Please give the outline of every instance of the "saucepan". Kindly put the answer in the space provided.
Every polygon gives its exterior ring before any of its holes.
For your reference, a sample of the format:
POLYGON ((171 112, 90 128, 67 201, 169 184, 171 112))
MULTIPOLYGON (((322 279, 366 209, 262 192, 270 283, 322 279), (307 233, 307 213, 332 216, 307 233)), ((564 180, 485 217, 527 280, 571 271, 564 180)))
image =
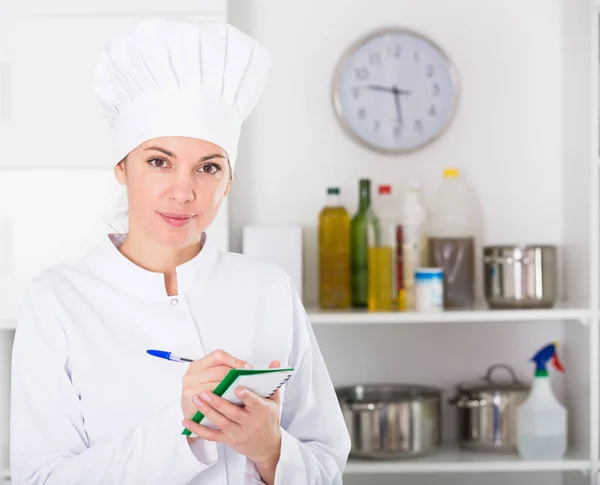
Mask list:
POLYGON ((524 245, 485 246, 483 250, 484 280, 485 298, 490 308, 545 308, 552 307, 555 303, 557 295, 557 247, 552 245, 524 245))
POLYGON ((383 383, 337 387, 336 391, 351 440, 350 457, 368 459, 392 459, 411 458, 428 454, 437 449, 441 442, 441 422, 442 390, 432 387, 408 384, 395 384, 383 383))

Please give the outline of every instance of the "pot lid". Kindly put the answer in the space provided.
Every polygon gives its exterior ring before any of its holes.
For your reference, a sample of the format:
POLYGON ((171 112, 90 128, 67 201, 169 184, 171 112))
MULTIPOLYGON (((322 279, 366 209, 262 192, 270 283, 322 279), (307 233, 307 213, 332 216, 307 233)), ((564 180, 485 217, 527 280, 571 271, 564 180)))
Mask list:
POLYGON ((491 392, 504 391, 530 391, 530 386, 517 378, 513 370, 510 366, 503 364, 494 364, 488 368, 486 375, 481 378, 480 380, 466 383, 462 383, 458 385, 459 391, 466 392, 482 392, 487 391, 491 392), (499 369, 505 369, 509 374, 508 378, 506 377, 500 378, 493 374, 499 369))
POLYGON ((372 402, 389 402, 412 401, 423 399, 436 398, 440 398, 442 393, 441 389, 435 387, 411 384, 389 383, 373 383, 371 384, 363 384, 348 386, 336 387, 336 393, 339 399, 345 402, 351 403, 372 402))

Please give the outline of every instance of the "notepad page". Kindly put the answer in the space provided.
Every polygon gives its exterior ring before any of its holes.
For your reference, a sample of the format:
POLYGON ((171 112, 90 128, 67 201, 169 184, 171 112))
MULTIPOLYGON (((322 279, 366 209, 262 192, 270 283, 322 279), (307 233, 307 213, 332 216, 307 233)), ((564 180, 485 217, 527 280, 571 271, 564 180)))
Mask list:
MULTIPOLYGON (((243 387, 252 391, 260 396, 265 398, 269 397, 291 377, 292 373, 288 371, 277 372, 244 376, 238 377, 223 395, 223 398, 239 406, 242 402, 235 394, 235 390, 239 387, 243 387)), ((207 427, 216 428, 216 426, 206 417, 199 423, 207 427)))

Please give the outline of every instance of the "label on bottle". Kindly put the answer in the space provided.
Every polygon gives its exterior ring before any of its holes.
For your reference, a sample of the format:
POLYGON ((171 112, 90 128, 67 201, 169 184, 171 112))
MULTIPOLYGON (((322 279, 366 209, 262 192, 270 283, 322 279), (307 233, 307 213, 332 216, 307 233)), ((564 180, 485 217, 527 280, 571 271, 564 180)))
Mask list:
POLYGON ((403 311, 406 307, 406 296, 404 288, 403 257, 403 229, 401 225, 396 226, 396 283, 398 299, 398 309, 403 311))

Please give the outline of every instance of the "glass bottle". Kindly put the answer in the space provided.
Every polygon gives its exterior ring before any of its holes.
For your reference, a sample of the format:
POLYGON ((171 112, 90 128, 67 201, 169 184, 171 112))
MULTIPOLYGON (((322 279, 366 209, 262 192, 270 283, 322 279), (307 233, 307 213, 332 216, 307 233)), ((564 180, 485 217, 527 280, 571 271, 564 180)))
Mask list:
POLYGON ((368 179, 361 179, 359 182, 359 207, 351 222, 351 271, 352 293, 352 306, 359 308, 366 308, 368 304, 368 251, 370 238, 378 238, 377 232, 377 220, 373 212, 371 205, 370 187, 372 182, 368 179))
POLYGON ((351 306, 350 260, 350 218, 340 199, 340 188, 331 186, 327 191, 327 201, 320 213, 319 219, 319 303, 321 308, 328 309, 345 309, 351 306))
POLYGON ((368 288, 369 292, 368 307, 369 311, 392 311, 397 304, 395 274, 396 276, 396 242, 397 212, 391 192, 391 185, 380 185, 378 189, 378 196, 374 205, 376 212, 378 232, 372 232, 369 239, 368 272, 368 288))

